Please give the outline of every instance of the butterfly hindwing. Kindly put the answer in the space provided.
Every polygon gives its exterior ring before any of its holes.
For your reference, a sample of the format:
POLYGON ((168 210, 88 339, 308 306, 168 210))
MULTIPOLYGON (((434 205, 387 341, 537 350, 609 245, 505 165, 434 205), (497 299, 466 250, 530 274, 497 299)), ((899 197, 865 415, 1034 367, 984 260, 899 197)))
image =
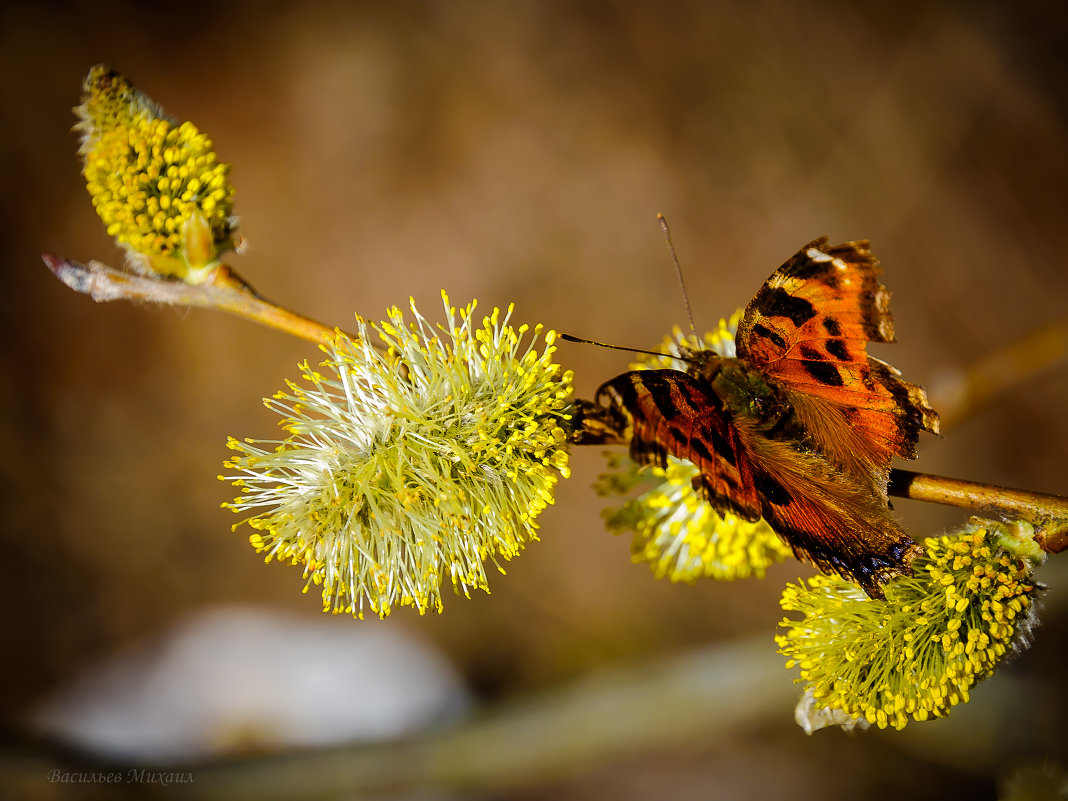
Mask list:
POLYGON ((896 523, 884 499, 867 485, 844 473, 819 454, 800 452, 790 443, 767 438, 754 431, 745 421, 739 421, 737 427, 741 447, 754 464, 755 482, 760 489, 763 517, 792 549, 797 557, 818 567, 821 571, 836 573, 861 585, 871 597, 882 597, 881 584, 888 579, 908 572, 912 557, 919 553, 919 547, 896 523))
POLYGON ((921 388, 903 380, 896 369, 866 354, 867 342, 894 342, 894 328, 889 309, 889 294, 880 282, 878 264, 865 240, 831 247, 823 237, 802 248, 766 281, 744 312, 736 337, 738 356, 777 382, 785 391, 818 449, 840 468, 884 482, 894 455, 913 459, 920 430, 938 433, 938 419, 921 388))

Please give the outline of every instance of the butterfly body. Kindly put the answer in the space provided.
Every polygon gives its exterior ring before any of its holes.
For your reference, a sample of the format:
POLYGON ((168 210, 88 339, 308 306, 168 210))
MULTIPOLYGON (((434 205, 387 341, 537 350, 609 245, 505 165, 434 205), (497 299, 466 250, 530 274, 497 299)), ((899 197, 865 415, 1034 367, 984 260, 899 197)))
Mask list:
POLYGON ((746 418, 755 429, 766 435, 780 437, 801 434, 796 426, 796 416, 783 391, 759 371, 751 368, 742 360, 735 358, 721 358, 719 370, 711 384, 716 396, 720 399, 724 413, 733 419, 746 418))
POLYGON ((922 389, 901 379, 896 369, 866 354, 866 343, 894 341, 887 293, 878 281, 878 266, 865 241, 829 247, 823 238, 807 245, 769 278, 745 310, 738 327, 733 358, 707 350, 680 348, 677 357, 687 368, 638 370, 620 375, 600 386, 593 403, 580 402, 576 442, 629 443, 632 457, 641 464, 664 464, 668 454, 692 462, 698 470, 694 485, 719 513, 733 513, 751 521, 763 517, 802 559, 858 582, 871 596, 880 596, 883 581, 907 572, 918 547, 892 519, 885 489, 893 456, 913 458, 920 429, 938 433, 938 420, 922 389))

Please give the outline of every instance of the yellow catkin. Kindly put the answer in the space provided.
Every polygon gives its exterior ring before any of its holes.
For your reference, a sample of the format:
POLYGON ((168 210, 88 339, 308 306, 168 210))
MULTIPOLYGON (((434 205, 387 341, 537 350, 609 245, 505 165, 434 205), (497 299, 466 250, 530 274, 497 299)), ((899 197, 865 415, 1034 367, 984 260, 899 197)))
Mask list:
POLYGON ((391 309, 386 322, 376 327, 357 319, 358 340, 339 333, 325 349, 328 359, 317 369, 302 364, 304 386, 278 392, 267 405, 281 415, 289 435, 284 442, 230 439, 227 445, 238 453, 228 461, 229 479, 245 493, 227 506, 252 516, 245 521, 258 532, 249 537, 254 549, 305 566, 305 581, 320 586, 324 611, 362 616, 367 612, 385 617, 397 606, 413 606, 421 613, 442 610, 442 584, 469 598, 472 590, 489 591, 487 569, 520 553, 537 532, 536 516, 551 503, 558 477, 567 474, 567 438, 561 434, 570 410, 571 375, 553 361, 554 347, 525 343, 500 312, 475 323, 473 301, 457 315, 444 296, 447 323, 441 330, 427 322, 412 305, 413 323, 408 325, 399 309, 391 309), (381 351, 368 343, 378 337, 386 347, 381 351))
POLYGON ((903 727, 909 719, 922 720, 945 716, 957 703, 966 703, 973 685, 992 674, 1001 658, 1019 641, 1020 623, 1015 610, 1031 609, 1036 587, 1030 576, 1040 552, 1036 553, 1029 530, 975 519, 961 532, 924 541, 924 553, 913 562, 913 576, 898 578, 884 585, 885 600, 871 600, 857 587, 837 577, 820 576, 787 587, 780 602, 785 610, 802 613, 802 620, 783 620, 784 633, 775 638, 789 663, 801 665, 808 693, 819 707, 882 726, 903 727), (973 581, 977 571, 996 580, 984 583, 973 581))
POLYGON ((233 248, 235 220, 232 216, 234 190, 228 181, 229 165, 218 160, 211 141, 190 122, 177 123, 119 74, 102 65, 93 68, 86 79, 82 105, 75 110, 81 121, 77 127, 82 135, 83 174, 93 205, 109 233, 126 249, 137 269, 193 282, 203 278, 222 253, 233 248))

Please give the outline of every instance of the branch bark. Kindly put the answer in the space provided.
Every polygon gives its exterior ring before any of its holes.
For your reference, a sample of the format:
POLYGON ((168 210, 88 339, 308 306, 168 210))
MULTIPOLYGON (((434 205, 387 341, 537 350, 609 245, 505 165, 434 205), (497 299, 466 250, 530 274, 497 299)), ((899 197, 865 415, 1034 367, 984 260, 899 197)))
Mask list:
POLYGON ((1040 493, 994 485, 892 468, 887 492, 892 496, 936 503, 974 510, 984 515, 1009 519, 1022 519, 1035 526, 1035 542, 1048 553, 1058 553, 1068 548, 1068 498, 1062 496, 1040 493))
POLYGON ((335 331, 332 327, 289 310, 262 297, 228 265, 220 265, 214 272, 210 281, 197 285, 126 273, 94 260, 84 264, 45 253, 41 258, 57 278, 76 292, 87 295, 97 302, 127 300, 183 307, 210 308, 236 315, 315 343, 321 343, 335 331))

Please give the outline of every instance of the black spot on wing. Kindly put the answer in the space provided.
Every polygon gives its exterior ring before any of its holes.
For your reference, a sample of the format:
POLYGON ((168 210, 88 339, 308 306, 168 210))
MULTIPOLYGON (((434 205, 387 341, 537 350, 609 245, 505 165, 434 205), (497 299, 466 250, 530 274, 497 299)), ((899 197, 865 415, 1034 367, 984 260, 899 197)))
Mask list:
POLYGON ((829 273, 833 272, 833 264, 829 261, 815 261, 809 257, 805 251, 796 255, 783 270, 785 274, 802 279, 824 278, 829 273))
POLYGON ((781 349, 785 349, 787 345, 786 341, 782 336, 761 324, 755 324, 752 330, 753 334, 764 337, 768 339, 781 349))
POLYGON ((577 399, 574 408, 574 429, 571 435, 571 441, 577 444, 606 444, 622 442, 629 424, 627 413, 614 404, 607 406, 602 406, 586 400, 577 399))
POLYGON ((831 287, 837 289, 839 282, 838 271, 831 260, 815 261, 808 254, 809 246, 798 252, 782 269, 782 273, 803 280, 817 280, 831 287))
POLYGON ((603 405, 610 405, 614 403, 613 392, 618 398, 618 404, 630 414, 632 414, 637 402, 637 392, 633 373, 626 373, 605 382, 597 389, 596 400, 603 405))
POLYGON ((690 441, 690 448, 702 461, 711 462, 713 458, 712 454, 702 440, 698 439, 694 439, 690 441))
POLYGON ((651 396, 653 396, 653 402, 667 420, 678 420, 680 416, 678 406, 675 402, 675 398, 672 394, 671 388, 665 384, 658 381, 659 382, 646 384, 646 388, 651 396))
POLYGON ((736 466, 737 462, 737 457, 734 449, 729 442, 716 427, 710 426, 706 429, 709 440, 715 452, 724 460, 732 466, 736 466))
POLYGON ((786 290, 780 287, 772 288, 765 285, 758 293, 753 302, 754 308, 763 315, 771 317, 784 317, 790 320, 795 326, 799 327, 815 316, 817 312, 811 303, 807 300, 790 295, 786 290))
POLYGON ((754 475, 754 483, 756 488, 766 501, 772 504, 780 506, 785 506, 793 501, 793 497, 782 484, 767 474, 761 471, 756 471, 754 475))
POLYGON ((842 361, 849 361, 850 357, 847 346, 843 340, 839 339, 833 339, 826 342, 826 348, 829 354, 842 361))
POLYGON ((811 377, 820 383, 829 386, 839 387, 845 384, 835 365, 825 361, 817 360, 806 360, 801 362, 804 369, 811 377))
POLYGON ((819 361, 824 359, 823 354, 818 349, 806 344, 800 344, 798 347, 798 352, 802 359, 819 361))
POLYGON ((678 443, 689 443, 690 435, 688 432, 676 425, 669 425, 668 429, 674 441, 678 443))
POLYGON ((825 329, 830 336, 837 337, 841 335, 841 327, 837 320, 829 316, 823 319, 822 324, 825 329))

